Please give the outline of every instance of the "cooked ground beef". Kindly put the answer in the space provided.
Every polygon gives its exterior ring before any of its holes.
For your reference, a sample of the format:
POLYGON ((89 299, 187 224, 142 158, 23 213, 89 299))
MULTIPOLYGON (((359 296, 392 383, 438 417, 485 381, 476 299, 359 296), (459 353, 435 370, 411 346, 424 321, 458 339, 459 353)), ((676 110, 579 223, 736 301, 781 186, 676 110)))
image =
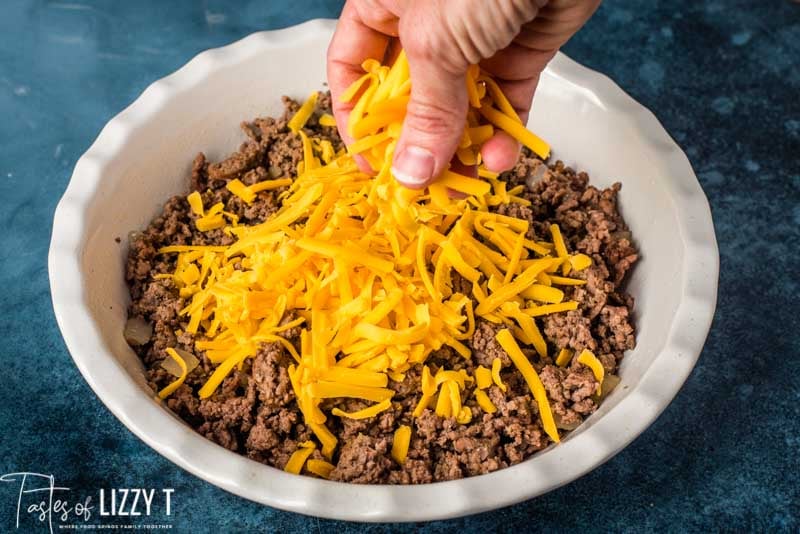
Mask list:
MULTIPOLYGON (((183 332, 187 322, 178 313, 186 304, 169 279, 154 279, 154 274, 174 272, 174 256, 157 254, 158 247, 177 244, 227 245, 233 240, 221 230, 199 233, 184 195, 168 199, 162 212, 143 232, 132 232, 126 274, 132 300, 128 315, 142 318, 154 327, 151 341, 135 348, 145 365, 151 386, 157 391, 175 379, 160 367, 168 346, 195 352, 201 363, 166 401, 167 406, 205 437, 227 448, 274 467, 283 468, 300 443, 313 437, 298 409, 287 371, 291 358, 279 344, 264 344, 254 358, 230 374, 211 398, 200 400, 196 393, 214 369, 204 352, 194 350, 195 336, 183 332)), ((340 439, 330 479, 358 483, 416 484, 483 474, 520 462, 551 443, 539 423, 538 408, 526 384, 494 337, 498 326, 478 318, 474 336, 468 341, 474 357, 468 362, 447 346, 430 355, 428 364, 472 373, 479 364, 490 368, 495 357, 500 358, 507 393, 493 385, 486 391, 498 411, 491 415, 480 410, 469 385, 462 398, 474 417, 469 424, 460 424, 425 410, 418 419, 410 416, 421 395, 419 366, 410 369, 402 382, 389 382, 396 392, 391 409, 365 420, 329 417, 330 428, 340 439), (414 428, 406 462, 401 467, 389 457, 394 430, 402 423, 414 428)), ((531 221, 529 238, 548 238, 550 223, 559 223, 569 250, 588 254, 594 262, 589 269, 571 274, 586 280, 586 286, 564 286, 566 298, 580 302, 577 310, 545 316, 540 322, 551 355, 566 347, 578 351, 587 348, 595 352, 609 374, 615 373, 624 351, 634 347, 634 330, 630 315, 634 300, 623 289, 624 277, 638 258, 631 235, 617 208, 618 184, 602 191, 589 184, 586 173, 577 173, 559 161, 549 166, 525 149, 515 169, 501 176, 512 185, 525 184, 522 196, 532 202, 530 207, 515 204, 497 207, 501 213, 531 221)), ((285 97, 286 112, 279 118, 260 118, 241 124, 248 140, 226 160, 210 164, 201 152, 194 160, 189 178, 190 190, 200 191, 205 206, 220 202, 244 223, 257 225, 278 209, 281 189, 257 193, 257 200, 248 206, 225 188, 228 181, 237 178, 246 184, 293 175, 303 153, 299 136, 289 132, 286 122, 299 105, 285 97)), ((533 349, 522 346, 544 383, 558 426, 571 430, 597 408, 595 377, 589 369, 575 361, 567 368, 557 367, 551 358, 541 359, 533 349)), ((319 114, 330 109, 330 95, 324 95, 318 112, 307 122, 307 134, 330 140, 337 151, 343 146, 335 128, 318 125, 319 114)), ((326 400, 324 410, 337 406, 348 412, 368 406, 359 400, 326 400)), ((469 295, 472 285, 455 274, 453 290, 469 295)), ((284 333, 291 342, 299 346, 299 328, 284 333)), ((311 457, 322 459, 318 450, 311 457)))

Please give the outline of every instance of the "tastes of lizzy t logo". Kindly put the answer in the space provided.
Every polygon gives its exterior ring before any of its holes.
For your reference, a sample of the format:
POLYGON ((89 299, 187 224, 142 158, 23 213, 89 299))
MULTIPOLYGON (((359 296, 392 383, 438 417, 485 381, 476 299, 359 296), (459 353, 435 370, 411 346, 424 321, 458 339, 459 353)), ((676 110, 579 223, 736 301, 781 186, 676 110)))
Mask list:
POLYGON ((167 518, 172 516, 172 488, 157 489, 133 488, 101 488, 93 495, 84 495, 76 499, 71 498, 70 488, 57 485, 54 476, 30 472, 16 472, 0 476, 0 480, 16 490, 16 515, 7 521, 0 516, 0 531, 5 531, 12 521, 17 530, 30 531, 32 526, 37 524, 49 530, 51 534, 57 529, 93 530, 114 529, 172 529, 172 524, 133 522, 137 517, 149 522, 157 517, 167 518))

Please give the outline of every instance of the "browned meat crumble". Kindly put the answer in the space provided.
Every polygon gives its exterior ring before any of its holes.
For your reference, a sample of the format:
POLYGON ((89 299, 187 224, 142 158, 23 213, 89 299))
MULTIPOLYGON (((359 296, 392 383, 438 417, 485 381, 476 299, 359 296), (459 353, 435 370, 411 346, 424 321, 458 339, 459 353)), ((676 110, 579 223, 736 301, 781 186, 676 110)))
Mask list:
MULTIPOLYGON (((131 234, 126 276, 132 299, 128 315, 141 317, 154 327, 151 341, 135 348, 146 366, 150 383, 156 391, 175 379, 160 367, 168 346, 194 352, 201 362, 165 404, 201 434, 224 447, 271 466, 283 468, 298 444, 313 437, 303 422, 286 370, 292 358, 278 344, 264 344, 255 357, 226 378, 213 397, 201 400, 196 393, 214 369, 202 351, 195 351, 193 334, 174 335, 186 325, 179 312, 186 304, 169 280, 154 280, 154 274, 174 272, 174 257, 156 253, 160 246, 179 244, 226 245, 233 241, 221 230, 197 232, 185 195, 169 198, 162 212, 144 231, 131 234)), ((551 443, 540 424, 537 406, 524 380, 494 338, 497 326, 480 319, 470 343, 474 358, 468 362, 446 347, 431 355, 428 364, 473 372, 477 365, 490 366, 495 356, 501 358, 507 393, 492 385, 486 392, 498 409, 495 414, 484 414, 467 388, 464 404, 472 410, 473 420, 465 426, 425 410, 420 418, 410 416, 421 395, 419 365, 408 371, 403 382, 389 382, 396 393, 393 408, 370 419, 359 420, 331 417, 328 424, 340 440, 334 462, 333 480, 361 483, 418 484, 488 473, 522 461, 551 443), (393 432, 401 423, 414 429, 406 463, 400 466, 390 458, 393 432)), ((630 315, 634 300, 624 290, 624 278, 638 258, 631 235, 617 208, 618 183, 604 191, 589 185, 589 177, 557 162, 549 166, 525 149, 515 169, 502 175, 511 185, 526 184, 522 196, 532 201, 530 208, 515 204, 499 207, 501 213, 531 221, 530 237, 547 237, 550 223, 559 224, 569 249, 592 256, 593 266, 572 275, 588 280, 585 286, 565 287, 566 299, 579 301, 578 310, 545 316, 540 323, 551 355, 566 347, 578 351, 587 348, 595 352, 609 375, 615 373, 625 350, 634 348, 634 329, 630 315)), ((221 162, 209 163, 201 152, 194 160, 188 188, 201 192, 205 206, 221 202, 245 224, 261 223, 279 208, 279 190, 260 192, 255 202, 248 206, 224 187, 234 177, 247 184, 280 177, 292 177, 303 153, 300 139, 285 126, 298 104, 284 97, 286 112, 282 118, 259 118, 241 125, 248 138, 236 153, 221 162)), ((559 427, 571 430, 597 408, 593 372, 575 361, 567 368, 557 367, 551 358, 540 358, 533 349, 522 347, 540 375, 559 427)), ((319 111, 306 125, 307 134, 330 140, 337 150, 343 146, 335 128, 318 125, 319 111)), ((322 409, 359 410, 368 403, 348 399, 328 402, 322 409)), ((285 336, 299 347, 299 328, 285 336)), ((322 96, 320 109, 330 111, 330 95, 322 96)), ((316 449, 311 458, 323 459, 316 449)))

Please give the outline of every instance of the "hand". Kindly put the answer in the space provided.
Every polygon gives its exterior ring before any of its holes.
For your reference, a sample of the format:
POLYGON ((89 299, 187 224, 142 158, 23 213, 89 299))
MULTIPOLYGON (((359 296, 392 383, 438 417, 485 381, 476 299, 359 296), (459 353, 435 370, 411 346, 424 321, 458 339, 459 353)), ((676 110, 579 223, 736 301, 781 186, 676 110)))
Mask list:
MULTIPOLYGON (((407 54, 412 82, 411 97, 401 136, 396 147, 392 170, 396 179, 408 187, 421 188, 433 181, 448 165, 461 138, 468 104, 465 77, 469 65, 477 63, 494 77, 525 123, 540 74, 559 48, 586 22, 600 4, 599 0, 347 0, 328 52, 327 67, 334 112, 340 133, 347 144, 351 141, 346 134, 347 115, 354 104, 339 102, 338 96, 362 74, 361 64, 367 57, 392 62, 401 45, 407 54)), ((499 132, 482 147, 481 156, 487 168, 498 173, 512 168, 519 155, 519 143, 503 132, 499 132)))

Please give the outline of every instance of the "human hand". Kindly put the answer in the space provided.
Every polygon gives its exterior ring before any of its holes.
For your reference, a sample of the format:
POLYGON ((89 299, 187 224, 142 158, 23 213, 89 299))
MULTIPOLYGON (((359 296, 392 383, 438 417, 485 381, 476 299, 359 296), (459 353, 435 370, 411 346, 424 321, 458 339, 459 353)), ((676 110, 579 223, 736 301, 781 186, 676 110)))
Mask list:
MULTIPOLYGON (((600 4, 597 0, 347 0, 328 51, 327 64, 328 78, 333 100, 333 109, 341 135, 348 144, 352 141, 346 134, 347 116, 353 106, 353 102, 339 103, 339 95, 362 74, 361 63, 369 57, 389 64, 402 47, 406 51, 412 83, 410 100, 402 132, 395 150, 392 171, 396 179, 408 187, 421 188, 429 184, 447 168, 461 138, 468 104, 465 79, 468 66, 477 63, 493 77, 525 123, 540 75, 559 48, 586 22, 600 4)), ((500 172, 513 168, 519 154, 519 144, 506 133, 498 131, 481 149, 482 160, 489 170, 500 172)))

